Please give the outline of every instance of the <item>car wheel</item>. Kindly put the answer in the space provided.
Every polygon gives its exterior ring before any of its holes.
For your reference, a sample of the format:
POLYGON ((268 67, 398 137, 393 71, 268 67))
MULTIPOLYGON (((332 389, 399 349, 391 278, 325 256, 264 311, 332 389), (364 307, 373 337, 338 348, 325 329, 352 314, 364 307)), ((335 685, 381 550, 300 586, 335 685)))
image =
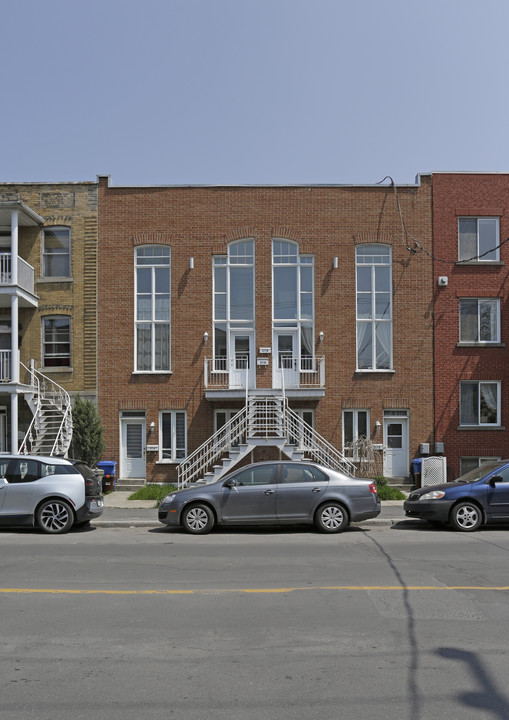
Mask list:
POLYGON ((59 534, 68 532, 74 521, 74 516, 71 507, 66 501, 58 499, 59 500, 47 500, 40 505, 37 511, 36 518, 36 522, 38 526, 42 531, 53 534, 59 534))
POLYGON ((214 524, 214 517, 212 512, 208 506, 204 504, 195 504, 184 510, 182 517, 182 525, 187 532, 194 534, 206 534, 210 532, 214 524))
POLYGON ((316 513, 315 520, 316 527, 321 531, 327 533, 338 533, 343 531, 348 525, 349 520, 348 515, 344 507, 338 503, 328 503, 321 506, 316 513))
POLYGON ((452 509, 450 519, 453 526, 457 531, 470 532, 477 530, 480 526, 482 522, 482 513, 480 509, 475 503, 469 502, 461 502, 452 509))

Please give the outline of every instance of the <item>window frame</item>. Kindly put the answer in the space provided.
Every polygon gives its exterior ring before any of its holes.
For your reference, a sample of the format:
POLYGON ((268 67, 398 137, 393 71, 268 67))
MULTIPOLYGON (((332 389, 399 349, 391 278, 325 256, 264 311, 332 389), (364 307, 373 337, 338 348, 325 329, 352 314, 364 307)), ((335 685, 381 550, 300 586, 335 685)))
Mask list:
MULTIPOLYGON (((134 247, 134 369, 133 374, 171 374, 172 370, 171 338, 172 324, 171 320, 172 304, 171 294, 172 290, 171 278, 172 262, 171 245, 145 245, 134 247), (139 275, 138 271, 142 269, 151 269, 150 314, 150 319, 138 319, 141 295, 149 295, 138 291, 139 275), (150 368, 139 368, 138 348, 139 338, 139 331, 143 325, 150 326, 150 368), (168 368, 156 368, 156 350, 157 338, 156 327, 168 327, 168 344, 167 348, 168 368), (168 262, 160 263, 139 262, 139 251, 150 249, 154 251, 163 249, 167 251, 168 262), (168 274, 168 293, 156 293, 156 269, 167 268, 168 274), (158 320, 156 316, 156 301, 158 295, 168 295, 168 319, 158 320)), ((158 257, 165 257, 162 253, 158 257)))
POLYGON ((477 468, 481 467, 482 465, 487 463, 500 461, 502 458, 499 456, 488 456, 490 457, 476 456, 460 456, 460 477, 471 470, 476 468, 470 468, 470 470, 463 470, 462 465, 464 461, 470 461, 477 460, 477 468))
POLYGON ((459 342, 462 344, 488 345, 499 344, 501 341, 501 327, 500 304, 500 298, 492 297, 465 297, 459 299, 459 342), (480 337, 481 333, 481 319, 480 304, 484 302, 487 303, 494 303, 496 307, 496 338, 488 340, 474 340, 462 338, 462 303, 471 302, 475 301, 477 302, 477 336, 480 337))
MULTIPOLYGON (((46 315, 41 318, 41 355, 43 368, 47 370, 62 369, 68 369, 72 368, 72 324, 70 315, 58 314, 56 315, 46 315), (63 342, 58 342, 46 340, 46 321, 61 320, 65 318, 68 322, 68 340, 63 342), (46 346, 51 344, 55 345, 68 344, 69 349, 68 356, 68 363, 51 364, 47 364, 46 359, 50 359, 46 352, 46 346)), ((59 357, 65 357, 65 354, 59 354, 59 357)))
POLYGON ((458 217, 458 262, 463 263, 489 263, 500 262, 500 217, 496 216, 472 216, 464 215, 458 217), (484 221, 495 221, 496 225, 496 244, 494 249, 496 256, 495 258, 487 258, 486 253, 482 253, 483 257, 480 257, 479 246, 479 223, 484 221), (477 225, 476 234, 476 255, 463 259, 462 260, 461 243, 461 235, 460 226, 462 220, 476 220, 477 225))
POLYGON ((187 448, 187 414, 186 410, 160 410, 159 413, 158 444, 159 448, 158 453, 158 462, 166 464, 177 464, 183 462, 186 458, 188 453, 187 448), (171 447, 168 449, 163 446, 164 437, 163 436, 163 424, 165 415, 170 415, 170 421, 171 447), (183 447, 177 447, 177 435, 178 431, 177 424, 177 416, 181 414, 184 418, 184 443, 183 447), (169 449, 170 457, 165 457, 164 455, 169 449), (178 452, 183 452, 183 456, 178 456, 178 452))
POLYGON ((63 279, 69 280, 72 276, 71 271, 71 227, 63 225, 57 225, 53 226, 47 226, 43 228, 42 246, 41 251, 42 255, 41 262, 41 277, 44 279, 58 280, 63 279), (48 253, 46 247, 46 235, 48 232, 63 231, 63 230, 67 231, 67 240, 68 246, 66 252, 48 253), (47 271, 47 259, 53 257, 57 257, 60 256, 66 256, 68 265, 68 274, 49 274, 47 271))
POLYGON ((491 428, 495 429, 501 427, 501 381, 495 380, 464 380, 460 382, 459 411, 460 428, 470 428, 474 429, 485 428, 491 428), (497 418, 495 423, 481 422, 481 401, 482 403, 481 388, 482 385, 495 385, 497 389, 497 406, 496 410, 497 418), (468 385, 477 385, 477 423, 468 423, 463 421, 462 416, 462 409, 463 389, 468 385))
POLYGON ((355 299, 356 321, 356 372, 368 373, 393 372, 394 353, 393 328, 393 282, 392 273, 393 269, 392 246, 380 243, 358 244, 355 249, 355 272, 356 292, 355 299), (360 295, 368 295, 368 291, 359 290, 359 268, 371 268, 371 288, 369 292, 371 303, 371 318, 359 318, 359 305, 360 295), (389 326, 389 358, 387 367, 377 367, 377 325, 381 323, 389 326), (369 325, 371 334, 371 367, 359 367, 359 333, 360 325, 369 325), (373 249, 373 256, 377 255, 375 249, 383 248, 387 250, 388 261, 377 261, 373 259, 369 262, 359 262, 360 250, 373 249), (376 308, 377 294, 389 294, 389 318, 376 318, 376 308), (389 267, 389 289, 380 291, 376 290, 376 267, 389 267))
MULTIPOLYGON (((369 440, 370 438, 370 409, 366 408, 344 408, 342 411, 342 442, 343 454, 347 455, 348 449, 346 448, 345 435, 345 417, 346 413, 353 413, 352 422, 353 437, 352 440, 347 442, 355 442, 359 437, 359 413, 366 413, 366 427, 367 433, 365 437, 369 440)), ((356 453, 352 453, 352 459, 357 460, 356 453)))

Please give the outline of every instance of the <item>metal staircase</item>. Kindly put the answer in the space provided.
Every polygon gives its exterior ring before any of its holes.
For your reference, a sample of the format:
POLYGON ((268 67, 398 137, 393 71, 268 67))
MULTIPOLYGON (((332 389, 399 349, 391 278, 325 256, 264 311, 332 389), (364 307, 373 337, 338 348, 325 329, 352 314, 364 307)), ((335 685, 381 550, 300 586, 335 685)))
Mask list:
POLYGON ((246 398, 246 405, 212 436, 181 463, 178 472, 178 487, 183 488, 194 482, 213 482, 230 470, 256 447, 265 446, 277 447, 292 461, 307 459, 351 476, 355 474, 356 466, 313 429, 296 413, 288 407, 288 402, 283 391, 276 394, 263 394, 258 391, 252 391, 246 398))
POLYGON ((63 457, 67 454, 72 438, 72 418, 70 397, 66 390, 35 369, 30 369, 21 364, 29 374, 31 391, 25 395, 33 414, 33 418, 18 451, 21 454, 58 455, 63 457))

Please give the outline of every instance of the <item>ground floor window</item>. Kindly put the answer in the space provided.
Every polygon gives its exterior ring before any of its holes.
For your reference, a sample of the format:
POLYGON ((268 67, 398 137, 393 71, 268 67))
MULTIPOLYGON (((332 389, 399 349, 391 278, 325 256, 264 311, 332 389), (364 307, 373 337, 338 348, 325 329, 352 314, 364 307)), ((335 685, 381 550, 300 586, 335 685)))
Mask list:
POLYGON ((161 411, 160 416, 159 439, 161 460, 176 461, 184 459, 187 455, 187 423, 185 411, 161 411))
POLYGON ((492 382, 463 381, 460 384, 460 425, 465 426, 473 426, 500 425, 500 382, 492 382))
POLYGON ((356 449, 360 441, 364 439, 369 439, 369 411, 364 409, 349 409, 343 411, 343 420, 342 424, 343 430, 343 449, 344 453, 352 457, 356 458, 358 453, 356 449))
POLYGON ((500 457, 460 457, 460 476, 479 467, 484 464, 500 460, 500 457))

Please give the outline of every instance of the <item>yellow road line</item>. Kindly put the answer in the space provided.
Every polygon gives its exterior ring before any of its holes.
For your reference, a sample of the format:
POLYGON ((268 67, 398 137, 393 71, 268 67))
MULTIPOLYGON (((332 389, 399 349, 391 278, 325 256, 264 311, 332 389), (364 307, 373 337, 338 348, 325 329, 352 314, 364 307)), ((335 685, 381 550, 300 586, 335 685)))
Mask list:
POLYGON ((78 589, 28 588, 0 588, 0 594, 39 594, 110 595, 181 595, 235 593, 262 594, 278 594, 299 591, 371 591, 375 590, 396 591, 509 591, 509 586, 412 586, 390 585, 356 585, 348 586, 339 586, 288 587, 282 588, 239 588, 217 589, 197 589, 185 590, 179 589, 155 590, 122 590, 78 589))

